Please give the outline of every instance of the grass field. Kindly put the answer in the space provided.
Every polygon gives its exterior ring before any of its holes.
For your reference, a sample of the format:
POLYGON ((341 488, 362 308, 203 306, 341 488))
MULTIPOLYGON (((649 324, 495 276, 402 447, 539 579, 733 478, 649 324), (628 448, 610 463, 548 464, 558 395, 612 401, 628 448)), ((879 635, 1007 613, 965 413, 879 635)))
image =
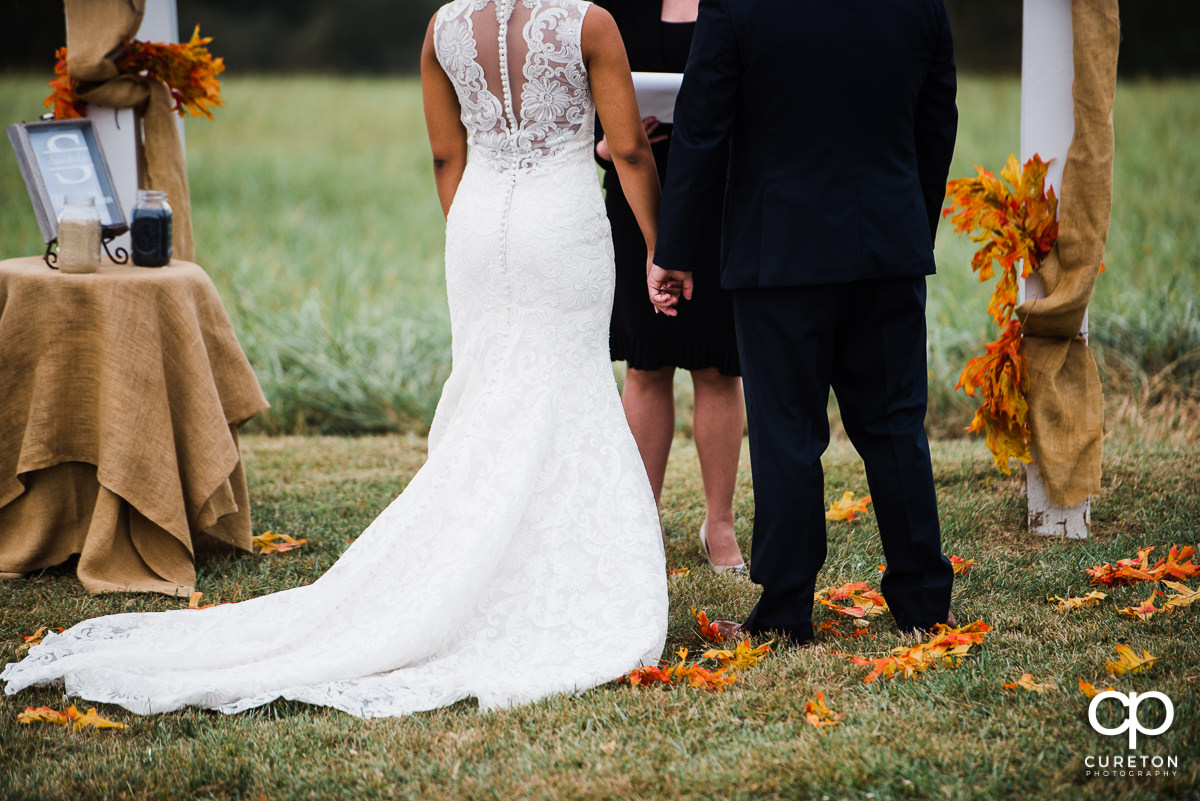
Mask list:
MULTIPOLYGON (((411 79, 233 78, 225 84, 226 107, 217 110, 216 121, 189 120, 187 142, 198 260, 211 272, 273 408, 251 426, 274 433, 424 430, 449 367, 449 334, 441 272, 442 220, 433 189, 418 88, 411 79)), ((1112 233, 1092 312, 1092 334, 1109 398, 1110 425, 1129 423, 1190 439, 1200 427, 1200 310, 1195 303, 1200 275, 1200 210, 1195 187, 1200 179, 1200 81, 1120 85, 1116 105, 1117 148, 1112 233)), ((991 336, 984 307, 992 287, 977 284, 968 267, 973 244, 944 226, 938 238, 939 275, 930 282, 929 315, 932 431, 943 436, 961 434, 974 408, 970 399, 952 390, 962 366, 991 336)), ((960 131, 951 177, 974 174, 973 163, 997 170, 1018 145, 1019 87, 1016 81, 966 78, 959 89, 960 131)), ((0 158, 0 255, 40 253, 40 239, 12 156, 0 158)), ((38 117, 45 80, 8 76, 0 84, 0 117, 7 122, 38 117)), ((681 378, 681 429, 687 431, 690 385, 681 378)))
MULTIPOLYGON (((911 643, 885 615, 870 625, 875 638, 845 639, 823 633, 812 648, 781 648, 726 692, 639 690, 616 685, 483 716, 469 703, 402 719, 363 721, 326 709, 282 702, 232 717, 192 710, 144 719, 101 705, 100 712, 130 727, 116 732, 19 725, 15 716, 27 706, 65 706, 61 692, 46 687, 0 698, 0 799, 686 799, 1200 799, 1200 604, 1144 622, 1115 611, 1146 599, 1151 585, 1115 588, 1099 606, 1063 614, 1046 597, 1087 594, 1086 568, 1135 555, 1139 547, 1197 544, 1200 414, 1200 312, 1194 303, 1200 275, 1200 83, 1122 84, 1117 100, 1117 164, 1112 237, 1093 307, 1093 336, 1105 382, 1109 418, 1102 489, 1093 499, 1091 538, 1080 543, 1041 539, 1026 532, 1020 479, 998 474, 981 442, 944 436, 932 443, 946 552, 976 561, 956 582, 953 605, 960 622, 982 620, 994 630, 956 669, 940 667, 918 677, 866 683, 844 654, 877 657, 911 643), (1174 776, 1087 777, 1087 758, 1128 754, 1124 737, 1103 737, 1090 728, 1080 678, 1101 687, 1166 694, 1174 701, 1175 723, 1161 736, 1140 739, 1137 756, 1177 756, 1174 776), (1160 657, 1150 671, 1119 677, 1104 674, 1117 643, 1160 657), (843 719, 824 730, 807 725, 803 710, 819 691, 843 719), (1057 686, 1044 695, 1001 688, 1025 673, 1057 686)), ((273 407, 243 439, 256 533, 269 529, 310 540, 302 549, 281 556, 202 556, 197 583, 207 602, 237 601, 315 580, 411 477, 425 458, 423 432, 448 366, 448 326, 441 273, 441 216, 434 198, 416 86, 410 80, 231 79, 216 122, 188 122, 188 148, 198 255, 216 282, 273 407), (401 432, 353 437, 272 436, 318 432, 401 432)), ((691 570, 672 577, 668 648, 703 649, 687 609, 696 605, 716 617, 741 618, 756 601, 754 584, 707 571, 694 536, 703 514, 700 477, 687 420, 688 385, 677 386, 685 402, 663 498, 668 567, 691 570)), ((943 227, 938 246, 939 276, 930 283, 931 426, 942 435, 959 432, 971 415, 971 401, 951 391, 959 369, 989 335, 984 309, 989 288, 976 285, 967 265, 972 246, 943 227)), ((185 601, 149 595, 86 595, 68 565, 0 585, 0 665, 21 656, 21 635, 107 613, 180 608, 185 601)), ((970 174, 972 161, 996 168, 1017 145, 1019 90, 1014 81, 965 78, 960 88, 961 127, 954 176, 970 174)), ((882 556, 873 515, 831 526, 822 586, 876 580, 882 556)), ((12 158, 0 157, 0 256, 41 252, 37 230, 12 158)), ((825 459, 827 500, 866 490, 862 465, 845 441, 835 441, 825 459)), ((0 81, 0 112, 7 122, 38 116, 43 81, 9 76, 0 81)), ((745 454, 735 504, 736 528, 746 553, 754 514, 745 454)), ((1163 720, 1147 703, 1141 720, 1148 728, 1163 720)))
MULTIPOLYGON (((814 648, 778 650, 726 692, 645 690, 613 685, 512 710, 480 715, 471 702, 402 719, 362 721, 332 710, 282 702, 233 717, 192 710, 144 719, 100 704, 100 712, 130 727, 120 731, 83 731, 17 724, 14 717, 27 706, 64 706, 60 690, 36 689, 0 699, 0 799, 81 799, 705 799, 1200 799, 1200 604, 1146 623, 1117 615, 1116 608, 1138 603, 1151 591, 1145 586, 1118 588, 1099 606, 1064 615, 1046 596, 1082 596, 1090 590, 1084 568, 1134 555, 1139 546, 1195 543, 1200 512, 1200 466, 1189 448, 1111 446, 1106 457, 1104 487, 1093 501, 1093 538, 1082 543, 1046 540, 1025 534, 1019 483, 998 475, 977 443, 959 440, 933 443, 946 552, 976 560, 971 570, 956 580, 953 606, 961 622, 982 619, 995 630, 955 669, 939 668, 915 678, 863 683, 868 668, 853 666, 839 652, 876 657, 913 640, 900 636, 887 615, 871 624, 875 639, 841 639, 822 633, 814 648), (1087 777, 1086 758, 1127 754, 1125 737, 1100 737, 1087 723, 1087 699, 1075 688, 1080 677, 1100 687, 1168 694, 1175 706, 1175 722, 1163 736, 1140 738, 1136 755, 1178 757, 1177 774, 1154 778, 1087 777), (1149 672, 1114 678, 1104 674, 1118 642, 1160 657, 1149 672), (803 709, 821 691, 842 722, 822 730, 807 725, 803 709), (1002 689, 1025 673, 1058 686, 1044 695, 1002 689)), ((424 442, 415 435, 355 438, 244 437, 256 526, 310 539, 300 550, 277 556, 205 557, 198 581, 206 602, 234 601, 312 581, 418 469, 424 442)), ((705 568, 694 536, 703 514, 695 450, 682 436, 678 439, 663 498, 668 565, 692 570, 672 578, 668 648, 704 648, 687 611, 692 604, 720 617, 747 614, 757 594, 746 579, 714 575, 705 568)), ((66 567, 0 585, 0 665, 19 656, 20 637, 43 625, 65 626, 102 613, 180 608, 184 600, 140 595, 87 596, 66 567)), ((822 587, 860 579, 876 585, 881 552, 873 516, 832 525, 822 587)), ((848 446, 837 442, 826 457, 828 499, 865 490, 861 464, 848 446)), ((737 527, 745 549, 752 513, 745 457, 736 502, 737 527)), ((1162 722, 1161 710, 1147 703, 1141 717, 1147 729, 1162 722)), ((820 609, 818 623, 834 617, 820 609)))

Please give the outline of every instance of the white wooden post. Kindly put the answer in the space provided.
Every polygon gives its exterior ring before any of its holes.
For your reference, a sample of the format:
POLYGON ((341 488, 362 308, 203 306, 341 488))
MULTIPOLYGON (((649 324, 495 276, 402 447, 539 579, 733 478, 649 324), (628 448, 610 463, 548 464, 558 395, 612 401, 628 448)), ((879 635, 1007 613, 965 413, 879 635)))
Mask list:
MULTIPOLYGON (((141 140, 135 113, 132 109, 116 109, 108 107, 87 105, 87 113, 103 149, 126 221, 130 221, 139 183, 138 168, 141 140)), ((175 0, 147 0, 142 23, 134 37, 142 41, 177 42, 179 25, 175 0)), ((127 251, 130 247, 128 232, 113 241, 109 248, 124 247, 127 251)), ((182 138, 183 128, 180 120, 180 133, 182 138)))
MULTIPOLYGON (((1073 36, 1070 0, 1024 0, 1022 49, 1020 151, 1023 164, 1036 153, 1044 160, 1053 160, 1048 169, 1046 183, 1060 193, 1064 165, 1074 129, 1073 80, 1073 36)), ((1031 532, 1047 536, 1087 539, 1090 520, 1090 504, 1088 500, 1075 507, 1056 507, 1050 501, 1038 472, 1036 460, 1026 467, 1028 524, 1031 532)), ((1020 301, 1039 297, 1041 289, 1037 275, 1030 275, 1020 286, 1020 301)), ((1082 333, 1086 338, 1088 321, 1085 314, 1082 333)))

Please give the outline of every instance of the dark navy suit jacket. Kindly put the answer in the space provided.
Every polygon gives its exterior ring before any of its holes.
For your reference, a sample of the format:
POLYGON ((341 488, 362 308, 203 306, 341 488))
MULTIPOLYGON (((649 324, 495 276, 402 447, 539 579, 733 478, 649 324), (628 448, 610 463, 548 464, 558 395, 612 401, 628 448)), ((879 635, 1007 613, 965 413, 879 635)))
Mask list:
POLYGON ((712 218, 706 204, 723 202, 722 285, 727 288, 812 285, 933 274, 933 241, 957 129, 956 82, 951 31, 942 0, 701 0, 695 36, 675 112, 670 164, 663 197, 655 262, 668 269, 688 270, 703 262, 694 221, 712 218))

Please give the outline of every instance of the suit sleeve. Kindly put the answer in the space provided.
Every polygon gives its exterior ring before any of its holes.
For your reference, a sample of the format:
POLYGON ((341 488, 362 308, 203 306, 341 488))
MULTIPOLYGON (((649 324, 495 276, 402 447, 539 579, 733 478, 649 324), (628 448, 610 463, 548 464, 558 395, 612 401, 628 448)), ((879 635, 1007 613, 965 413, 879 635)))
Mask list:
POLYGON ((958 114, 955 102, 957 85, 952 36, 948 17, 943 2, 938 1, 939 24, 933 59, 918 98, 915 119, 915 131, 919 173, 930 227, 931 244, 935 238, 938 221, 945 196, 945 187, 956 138, 958 114))
POLYGON ((654 262, 667 269, 692 271, 711 259, 711 254, 701 253, 707 238, 696 235, 695 220, 719 219, 724 197, 728 160, 727 141, 732 128, 737 104, 741 69, 736 38, 725 0, 701 0, 692 44, 681 87, 676 101, 668 171, 660 207, 658 236, 654 262))

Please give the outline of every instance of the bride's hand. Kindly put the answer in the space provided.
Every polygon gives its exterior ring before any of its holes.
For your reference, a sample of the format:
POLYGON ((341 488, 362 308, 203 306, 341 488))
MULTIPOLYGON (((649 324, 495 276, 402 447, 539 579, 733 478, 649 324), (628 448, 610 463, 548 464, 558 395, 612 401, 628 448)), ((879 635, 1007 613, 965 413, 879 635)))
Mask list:
POLYGON ((658 312, 675 317, 679 312, 675 307, 680 299, 691 300, 693 293, 693 279, 691 271, 667 270, 648 260, 647 275, 647 284, 650 301, 658 312))

